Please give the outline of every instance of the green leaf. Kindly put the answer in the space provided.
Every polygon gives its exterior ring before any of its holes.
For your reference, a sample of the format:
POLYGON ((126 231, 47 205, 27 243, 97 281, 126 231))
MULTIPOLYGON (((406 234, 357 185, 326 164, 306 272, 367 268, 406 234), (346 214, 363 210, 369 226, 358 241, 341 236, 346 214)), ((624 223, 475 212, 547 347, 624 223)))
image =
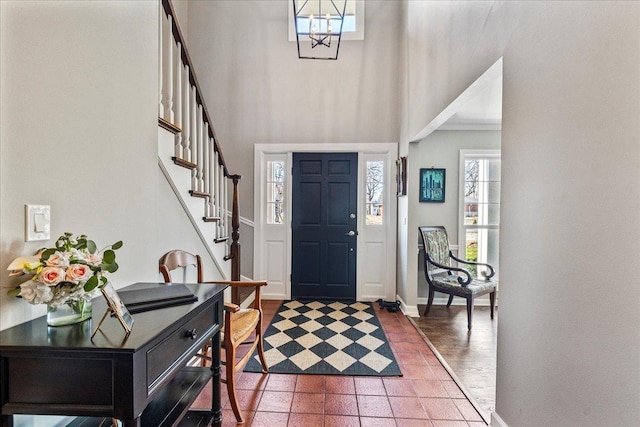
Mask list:
POLYGON ((102 283, 102 286, 106 285, 108 281, 109 280, 105 277, 103 275, 100 279, 102 283))
POLYGON ((42 253, 41 259, 44 261, 45 261, 56 252, 56 249, 52 248, 49 248, 42 253))
POLYGON ((88 249, 89 253, 93 254, 96 252, 97 248, 97 247, 94 241, 90 240, 87 240, 86 243, 87 251, 88 249))
POLYGON ((20 287, 15 287, 17 288, 12 289, 7 292, 7 295, 11 297, 16 297, 20 295, 21 289, 20 287))
POLYGON ((87 246, 87 240, 85 239, 78 239, 76 246, 75 244, 76 249, 81 250, 85 249, 87 246))
POLYGON ((123 246, 123 242, 121 241, 119 241, 117 242, 112 245, 112 249, 115 250, 119 249, 123 246))
POLYGON ((119 268, 118 264, 114 262, 107 267, 106 271, 107 271, 110 273, 115 273, 118 269, 119 268))
POLYGON ((112 250, 106 250, 103 255, 103 262, 107 264, 112 264, 114 261, 115 263, 116 256, 114 251, 112 250))
POLYGON ((84 290, 87 292, 89 292, 96 288, 98 285, 98 279, 95 275, 91 277, 87 281, 84 286, 84 290))

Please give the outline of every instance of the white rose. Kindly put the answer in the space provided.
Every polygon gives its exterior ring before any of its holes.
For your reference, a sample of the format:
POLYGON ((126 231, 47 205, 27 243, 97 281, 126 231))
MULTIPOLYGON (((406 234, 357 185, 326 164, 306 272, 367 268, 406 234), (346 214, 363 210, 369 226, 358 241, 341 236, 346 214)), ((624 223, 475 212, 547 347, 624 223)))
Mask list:
POLYGON ((73 264, 69 266, 66 272, 66 280, 76 284, 83 282, 89 279, 93 274, 92 270, 86 265, 80 264, 73 264))
POLYGON ((57 251, 46 260, 46 265, 52 267, 58 267, 65 268, 69 266, 69 259, 70 253, 64 253, 57 251))
POLYGON ((32 304, 37 304, 46 303, 52 300, 53 296, 53 293, 50 287, 42 285, 37 282, 30 280, 20 285, 21 290, 20 295, 24 300, 32 304))
POLYGON ((85 256, 85 261, 94 266, 98 266, 102 261, 102 256, 99 254, 92 254, 90 253, 85 256))

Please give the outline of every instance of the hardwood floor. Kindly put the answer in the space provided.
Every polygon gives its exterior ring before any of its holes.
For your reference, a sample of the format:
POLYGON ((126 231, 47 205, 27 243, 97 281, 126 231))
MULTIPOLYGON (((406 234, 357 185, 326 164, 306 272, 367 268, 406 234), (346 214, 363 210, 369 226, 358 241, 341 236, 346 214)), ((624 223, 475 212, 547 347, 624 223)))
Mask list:
MULTIPOLYGON (((493 321, 491 320, 488 307, 474 307, 473 328, 469 334, 467 329, 466 306, 432 306, 430 313, 427 317, 411 318, 433 345, 461 382, 462 386, 466 389, 482 412, 483 417, 487 420, 495 409, 496 342, 497 338, 497 325, 498 313, 497 308, 493 321)), ((424 311, 425 306, 419 305, 420 314, 424 311)))

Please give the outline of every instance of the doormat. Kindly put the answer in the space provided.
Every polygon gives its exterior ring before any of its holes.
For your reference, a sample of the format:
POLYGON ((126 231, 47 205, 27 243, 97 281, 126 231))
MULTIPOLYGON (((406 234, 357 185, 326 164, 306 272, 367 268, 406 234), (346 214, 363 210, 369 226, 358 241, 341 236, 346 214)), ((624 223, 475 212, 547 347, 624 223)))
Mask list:
MULTIPOLYGON (((403 376, 396 361, 380 323, 370 303, 357 302, 349 304, 340 302, 302 301, 290 301, 282 303, 264 335, 265 358, 271 373, 337 375, 374 376, 403 376)), ((256 350, 243 371, 252 372, 263 372, 256 350)))

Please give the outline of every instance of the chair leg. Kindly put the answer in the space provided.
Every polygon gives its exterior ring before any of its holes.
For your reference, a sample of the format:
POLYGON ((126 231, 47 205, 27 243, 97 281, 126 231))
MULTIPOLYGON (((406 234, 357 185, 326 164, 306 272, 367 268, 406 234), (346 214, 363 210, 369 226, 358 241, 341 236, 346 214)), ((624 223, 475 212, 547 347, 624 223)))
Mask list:
POLYGON ((494 291, 490 293, 490 309, 491 319, 494 319, 494 311, 496 292, 494 291))
POLYGON ((429 290, 428 303, 424 311, 424 316, 427 316, 429 312, 433 302, 435 292, 433 288, 430 285, 429 290))
POLYGON ((452 303, 454 296, 455 295, 449 295, 448 304, 447 302, 447 307, 449 307, 452 303))
POLYGON ((244 423, 237 401, 235 372, 235 349, 230 345, 225 350, 226 376, 226 381, 228 394, 230 403, 234 414, 238 423, 244 423))
POLYGON ((258 340, 257 346, 259 358, 260 359, 264 374, 268 372, 268 366, 265 359, 263 346, 262 325, 262 318, 261 316, 256 329, 256 340, 258 340))
POLYGON ((473 310, 474 300, 473 296, 469 296, 471 297, 467 297, 467 308, 468 326, 468 330, 471 331, 472 327, 472 322, 473 310))

